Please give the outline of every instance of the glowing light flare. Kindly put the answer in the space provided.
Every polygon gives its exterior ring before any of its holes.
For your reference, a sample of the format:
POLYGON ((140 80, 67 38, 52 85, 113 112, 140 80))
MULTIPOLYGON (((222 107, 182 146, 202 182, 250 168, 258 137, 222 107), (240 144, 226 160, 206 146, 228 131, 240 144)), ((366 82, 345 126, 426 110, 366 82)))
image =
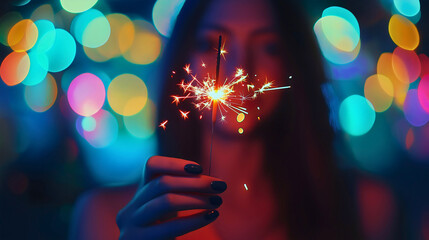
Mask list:
POLYGON ((380 74, 376 74, 371 76, 366 80, 364 88, 365 96, 372 104, 376 112, 384 112, 392 105, 394 93, 394 89, 390 79, 383 75, 380 74))
POLYGON ((371 103, 365 98, 361 96, 357 95, 352 95, 343 100, 344 101, 340 104, 339 113, 339 117, 340 123, 344 131, 353 136, 360 136, 365 134, 373 127, 375 120, 376 115, 375 114, 374 108, 371 103))
POLYGON ((401 15, 396 14, 391 17, 388 28, 390 36, 394 43, 400 47, 407 50, 411 51, 416 49, 420 42, 420 38, 419 33, 415 25, 409 20, 401 15))
POLYGON ((57 85, 55 80, 51 74, 47 74, 46 78, 41 82, 36 85, 30 86, 26 86, 24 94, 25 100, 27 104, 33 111, 38 112, 44 112, 51 108, 55 102, 58 92, 57 85))
POLYGON ((419 100, 418 91, 419 90, 414 89, 410 89, 412 90, 409 90, 404 103, 403 110, 405 117, 410 124, 416 127, 420 127, 426 124, 429 120, 429 115, 423 108, 419 100))
POLYGON ((98 112, 102 107, 104 103, 106 94, 104 85, 100 78, 95 75, 91 73, 83 73, 73 79, 68 89, 67 94, 68 101, 73 111, 82 116, 90 116, 98 112))
POLYGON ((248 187, 247 184, 244 184, 244 187, 246 191, 248 191, 248 187))
POLYGON ((36 42, 38 37, 38 30, 36 26, 32 20, 28 19, 24 19, 15 24, 10 30, 7 38, 8 44, 13 50, 17 52, 21 52, 26 51, 32 48, 36 42))
POLYGON ((159 124, 159 128, 160 127, 164 130, 166 130, 166 125, 168 122, 168 120, 167 120, 163 121, 163 122, 159 124))
POLYGON ((25 79, 29 72, 30 68, 30 58, 26 52, 12 52, 5 58, 1 64, 0 69, 0 76, 6 85, 11 86, 16 85, 20 83, 25 79))
POLYGON ((421 65, 420 60, 418 56, 414 51, 410 51, 397 47, 394 51, 392 57, 392 66, 395 73, 398 79, 403 82, 407 83, 411 83, 418 79, 420 75, 421 71, 421 65))
POLYGON ((188 119, 188 115, 190 112, 191 111, 187 111, 185 112, 181 110, 179 110, 180 113, 182 118, 184 119, 188 119))
POLYGON ((239 128, 238 131, 239 134, 243 134, 244 133, 244 129, 243 128, 239 128))
POLYGON ((146 103, 148 98, 148 93, 147 88, 143 80, 135 75, 131 74, 122 74, 113 79, 110 84, 108 88, 107 95, 108 101, 112 109, 117 113, 124 116, 130 116, 136 114, 142 110, 146 103))
POLYGON ((273 87, 273 82, 268 82, 260 88, 256 89, 253 84, 247 84, 253 86, 250 90, 248 86, 248 92, 245 96, 243 93, 236 93, 235 87, 238 85, 242 85, 246 83, 248 76, 242 68, 237 68, 234 76, 230 79, 225 79, 223 83, 216 87, 215 79, 211 78, 208 73, 202 80, 193 75, 189 63, 183 68, 190 78, 187 84, 184 79, 183 81, 177 85, 183 90, 183 95, 172 95, 172 103, 177 105, 182 101, 186 99, 193 99, 196 109, 201 110, 205 109, 210 110, 213 106, 220 111, 221 120, 225 120, 224 113, 230 110, 238 114, 248 114, 247 109, 243 106, 244 102, 255 99, 260 94, 262 94, 267 91, 280 90, 290 88, 290 86, 277 87, 273 87), (214 106, 213 103, 217 103, 214 106))

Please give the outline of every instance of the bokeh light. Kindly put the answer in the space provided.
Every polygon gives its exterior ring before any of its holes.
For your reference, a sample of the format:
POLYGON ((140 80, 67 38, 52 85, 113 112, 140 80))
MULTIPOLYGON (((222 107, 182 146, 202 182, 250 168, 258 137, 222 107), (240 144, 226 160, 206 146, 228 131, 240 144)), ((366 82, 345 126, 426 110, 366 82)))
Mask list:
POLYGON ((109 38, 111 32, 109 23, 106 17, 99 10, 91 9, 80 14, 74 18, 71 27, 71 31, 74 35, 77 41, 84 46, 91 48, 96 48, 101 46, 106 43, 109 38))
POLYGON ((415 25, 409 20, 401 15, 396 14, 391 17, 388 28, 390 36, 394 43, 400 47, 407 50, 415 50, 420 42, 420 38, 419 33, 415 25))
POLYGON ((60 0, 61 5, 63 8, 65 10, 71 13, 78 13, 86 11, 94 6, 98 1, 99 0, 60 0))
POLYGON ((36 85, 32 86, 25 86, 25 100, 27 104, 33 111, 38 112, 44 112, 51 108, 55 101, 56 100, 58 91, 56 82, 54 78, 51 74, 47 74, 45 79, 41 82, 36 85))
POLYGON ((343 100, 344 101, 340 104, 339 113, 339 117, 340 123, 344 131, 351 135, 356 136, 360 136, 366 134, 372 127, 375 121, 375 113, 374 108, 371 103, 365 98, 359 95, 352 95, 343 100))
POLYGON ((23 19, 22 15, 18 12, 9 12, 0 17, 0 43, 1 43, 6 46, 10 46, 8 44, 8 34, 11 28, 17 23, 23 19))
POLYGON ((28 53, 28 54, 30 62, 30 66, 28 74, 24 80, 21 82, 25 85, 30 86, 36 85, 43 81, 45 78, 48 72, 46 67, 49 64, 46 55, 42 54, 40 54, 36 51, 32 51, 28 53))
POLYGON ((51 21, 41 19, 43 20, 39 20, 35 21, 35 24, 38 29, 38 38, 32 50, 32 51, 45 52, 51 48, 55 41, 55 38, 53 37, 48 38, 44 38, 45 35, 50 32, 55 33, 55 27, 53 23, 51 21))
POLYGON ((244 113, 240 113, 237 115, 237 119, 236 119, 238 123, 239 123, 243 122, 245 118, 245 114, 244 113))
MULTIPOLYGON (((124 58, 128 61, 135 64, 148 64, 152 63, 160 56, 162 43, 159 35, 155 29, 152 24, 144 20, 135 20, 133 22, 135 29, 135 33, 134 40, 130 47, 123 54, 124 58)), ((125 46, 128 47, 128 45, 125 46)))
POLYGON ((390 79, 382 74, 376 74, 371 76, 366 80, 364 88, 365 96, 372 104, 376 112, 384 112, 392 105, 394 93, 394 89, 390 79))
POLYGON ((30 66, 30 58, 26 52, 12 52, 5 58, 1 64, 0 69, 0 76, 6 85, 11 86, 16 85, 20 83, 25 79, 29 72, 30 66))
POLYGON ((91 131, 95 130, 96 126, 96 121, 94 117, 88 116, 87 117, 83 117, 82 120, 82 129, 88 132, 92 132, 91 131))
POLYGON ((377 74, 380 74, 385 76, 389 78, 391 81, 393 85, 394 91, 394 101, 397 106, 401 108, 402 107, 409 88, 409 84, 398 79, 393 68, 393 54, 391 53, 385 53, 381 54, 377 63, 377 74))
POLYGON ((392 66, 395 73, 398 79, 403 82, 407 83, 411 83, 418 79, 420 75, 421 71, 421 65, 420 60, 418 56, 414 51, 410 51, 397 47, 394 51, 392 57, 392 66))
POLYGON ((429 114, 425 111, 420 103, 418 94, 418 90, 414 89, 410 89, 412 90, 409 90, 405 100, 403 110, 405 117, 410 124, 416 127, 420 127, 426 124, 429 120, 429 114))
POLYGON ((420 12, 420 0, 393 0, 394 5, 397 10, 403 15, 408 17, 412 17, 416 15, 420 12))
POLYGON ((102 107, 104 103, 106 94, 104 85, 100 78, 93 74, 89 73, 83 73, 75 78, 73 80, 68 88, 67 95, 69 104, 73 111, 82 116, 90 116, 98 112, 102 107))
POLYGON ((152 101, 148 100, 146 104, 142 110, 136 114, 131 116, 124 116, 124 124, 129 133, 138 138, 146 139, 152 136, 155 132, 156 107, 152 101))
MULTIPOLYGON (((34 21, 40 20, 44 20, 48 21, 53 22, 55 21, 53 8, 52 7, 50 4, 44 4, 35 9, 31 15, 30 19, 34 21)), ((40 32, 40 29, 39 30, 40 32)))
POLYGON ((429 113, 429 75, 425 75, 420 81, 418 87, 418 97, 420 104, 424 110, 428 113, 429 113))
POLYGON ((330 43, 337 48, 342 51, 350 52, 354 50, 357 46, 360 40, 360 30, 358 22, 354 15, 348 10, 343 8, 334 6, 335 7, 330 7, 324 10, 321 17, 325 19, 322 22, 322 28, 323 32, 330 43))
POLYGON ((360 35, 360 30, 358 22, 354 15, 346 9, 338 7, 331 7, 326 9, 325 10, 321 18, 314 24, 314 30, 321 50, 324 57, 329 61, 335 64, 347 64, 355 60, 359 53, 361 48, 360 35))
POLYGON ((133 22, 131 21, 129 17, 123 14, 115 13, 106 16, 107 19, 110 25, 111 33, 109 38, 107 42, 103 45, 97 48, 92 48, 84 47, 85 52, 89 58, 97 62, 103 62, 111 59, 120 56, 130 48, 134 40, 135 31, 133 22))
POLYGON ((40 41, 40 45, 37 50, 42 53, 46 54, 49 64, 47 70, 51 72, 59 72, 64 70, 71 65, 75 57, 76 53, 76 45, 75 41, 72 36, 68 32, 63 29, 55 29, 55 30, 47 32, 40 41))
POLYGON ((87 140, 89 144, 96 148, 101 148, 106 147, 112 144, 117 139, 118 133, 118 123, 116 118, 108 111, 102 109, 92 116, 95 120, 95 128, 91 131, 83 131, 83 137, 87 140))
POLYGON ((178 14, 183 6, 186 0, 157 0, 153 8, 152 15, 153 21, 155 26, 159 33, 166 37, 170 37, 178 14))
POLYGON ((36 26, 32 20, 28 19, 24 19, 15 24, 10 30, 7 38, 8 44, 14 51, 19 52, 26 51, 32 48, 36 42, 38 37, 38 30, 36 26))
POLYGON ((113 79, 108 88, 107 95, 108 101, 112 109, 117 113, 124 116, 130 116, 136 114, 142 110, 146 103, 148 98, 148 94, 146 86, 144 82, 138 77, 134 75, 130 74, 122 74, 113 79))

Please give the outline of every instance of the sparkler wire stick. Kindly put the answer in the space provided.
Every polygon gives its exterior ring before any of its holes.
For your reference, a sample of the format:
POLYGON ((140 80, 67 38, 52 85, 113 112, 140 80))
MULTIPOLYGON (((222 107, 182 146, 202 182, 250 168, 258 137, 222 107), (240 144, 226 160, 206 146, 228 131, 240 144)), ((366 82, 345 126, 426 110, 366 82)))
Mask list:
MULTIPOLYGON (((209 177, 211 174, 211 168, 212 154, 213 142, 214 130, 214 126, 216 121, 217 105, 217 100, 214 100, 213 102, 212 117, 212 124, 211 129, 212 127, 211 138, 210 148, 209 167, 209 177)), ((220 63, 221 51, 222 37, 220 34, 219 39, 219 41, 217 55, 216 75, 215 90, 216 91, 218 91, 219 87, 219 75, 220 63)))

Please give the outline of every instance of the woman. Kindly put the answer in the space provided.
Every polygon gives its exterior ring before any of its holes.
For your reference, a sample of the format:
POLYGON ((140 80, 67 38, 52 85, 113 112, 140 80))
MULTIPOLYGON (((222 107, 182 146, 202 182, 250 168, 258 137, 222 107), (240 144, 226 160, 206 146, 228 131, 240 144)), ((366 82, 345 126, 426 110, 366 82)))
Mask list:
MULTIPOLYGON (((203 1, 187 0, 181 12, 167 50, 164 95, 160 108, 159 121, 169 119, 167 131, 159 133, 160 156, 153 157, 147 162, 142 183, 131 200, 118 214, 117 223, 120 230, 120 239, 358 239, 363 237, 351 194, 336 168, 332 149, 333 133, 329 123, 328 109, 321 90, 324 79, 320 59, 310 27, 306 25, 304 18, 292 1, 230 0, 203 1), (244 104, 250 113, 242 123, 235 121, 236 113, 229 111, 224 113, 227 123, 217 122, 213 141, 212 176, 208 176, 211 130, 210 115, 204 112, 202 121, 199 114, 190 115, 188 120, 180 119, 177 108, 169 96, 178 92, 177 84, 184 65, 199 66, 203 60, 209 69, 192 69, 197 76, 204 76, 207 71, 214 75, 216 47, 219 34, 225 39, 228 52, 226 62, 222 62, 221 79, 233 75, 237 67, 243 67, 254 78, 256 87, 264 83, 266 78, 274 81, 275 85, 292 85, 289 91, 273 91, 244 104), (175 69, 178 75, 171 79, 166 74, 175 69), (245 130, 242 136, 237 133, 239 126, 245 130)), ((179 109, 188 110, 194 108, 190 102, 182 102, 179 109)), ((236 92, 246 92, 247 85, 237 87, 236 92)), ((126 191, 119 194, 104 195, 113 201, 112 196, 127 195, 126 191)), ((123 204, 125 197, 117 201, 117 206, 123 204)), ((88 199, 102 198, 97 194, 88 199)))

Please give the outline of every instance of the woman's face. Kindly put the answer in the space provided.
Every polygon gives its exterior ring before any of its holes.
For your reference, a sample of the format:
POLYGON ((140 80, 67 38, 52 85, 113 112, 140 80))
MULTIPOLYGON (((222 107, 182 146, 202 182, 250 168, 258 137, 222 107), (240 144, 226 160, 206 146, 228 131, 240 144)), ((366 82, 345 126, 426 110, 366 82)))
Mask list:
MULTIPOLYGON (((221 60, 219 80, 222 84, 226 78, 230 79, 234 77, 237 68, 242 68, 248 75, 248 80, 243 84, 239 84, 234 87, 234 95, 245 96, 252 94, 250 85, 254 85, 254 89, 258 89, 267 82, 273 82, 273 86, 285 86, 288 72, 288 68, 284 61, 284 47, 274 18, 272 9, 266 0, 214 0, 210 5, 201 22, 196 35, 197 43, 191 57, 191 65, 193 73, 199 78, 203 78, 209 73, 214 79, 215 73, 218 41, 221 34, 227 52, 221 60), (206 67, 201 67, 204 62, 206 67)), ((264 121, 274 110, 280 100, 280 96, 284 90, 270 91, 259 95, 255 100, 245 101, 242 106, 246 108, 247 114, 242 122, 237 121, 237 113, 230 109, 222 110, 222 114, 217 110, 217 127, 228 133, 238 134, 238 130, 242 128, 245 134, 252 131, 260 121, 264 121)))

